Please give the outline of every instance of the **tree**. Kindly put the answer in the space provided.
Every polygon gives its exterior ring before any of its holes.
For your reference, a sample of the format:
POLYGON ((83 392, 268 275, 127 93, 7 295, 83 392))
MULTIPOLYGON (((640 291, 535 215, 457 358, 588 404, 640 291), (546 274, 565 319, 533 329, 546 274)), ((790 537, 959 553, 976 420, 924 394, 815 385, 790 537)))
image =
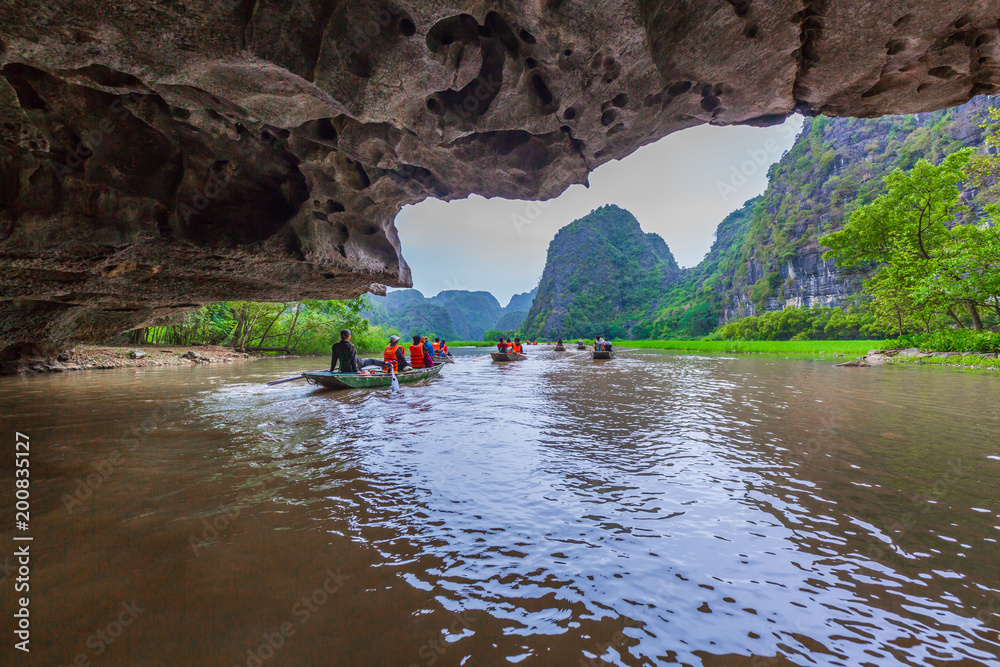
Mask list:
POLYGON ((965 326, 955 311, 960 308, 968 311, 974 327, 979 331, 984 327, 978 308, 996 301, 993 258, 994 246, 985 242, 996 235, 987 229, 959 223, 968 209, 962 204, 959 186, 968 176, 966 169, 973 155, 972 149, 964 149, 948 156, 937 167, 922 159, 910 171, 896 170, 885 179, 887 192, 871 203, 856 210, 843 230, 823 237, 819 242, 830 249, 823 258, 834 258, 840 267, 876 265, 865 286, 872 296, 872 307, 879 323, 903 332, 907 325, 923 322, 926 328, 934 313, 944 313, 961 326, 965 326))

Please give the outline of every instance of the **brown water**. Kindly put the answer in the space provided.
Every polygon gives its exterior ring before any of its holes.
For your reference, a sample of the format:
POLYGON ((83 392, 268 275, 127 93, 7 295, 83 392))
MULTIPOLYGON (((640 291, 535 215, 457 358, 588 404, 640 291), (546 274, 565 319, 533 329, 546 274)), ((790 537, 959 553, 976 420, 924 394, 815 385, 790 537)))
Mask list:
MULTIPOLYGON (((294 383, 267 389, 262 383, 326 361, 280 360, 220 366, 91 372, 0 380, 3 434, 10 453, 16 430, 31 436, 32 652, 27 660, 11 649, 12 580, 2 581, 3 654, 14 664, 92 665, 575 665, 605 664, 803 665, 1000 664, 1000 375, 936 368, 837 369, 820 362, 626 352, 613 362, 597 363, 568 354, 536 354, 526 362, 503 366, 462 358, 438 379, 391 396, 388 390, 329 392, 294 383)), ((10 564, 14 542, 13 456, 5 456, 0 471, 0 561, 10 564)))

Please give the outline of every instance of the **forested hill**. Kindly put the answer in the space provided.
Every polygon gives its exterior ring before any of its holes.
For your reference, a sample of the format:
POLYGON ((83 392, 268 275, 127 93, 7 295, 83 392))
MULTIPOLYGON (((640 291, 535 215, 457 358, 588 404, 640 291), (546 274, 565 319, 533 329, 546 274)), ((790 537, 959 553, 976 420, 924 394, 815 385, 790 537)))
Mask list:
POLYGON ((632 213, 616 206, 604 206, 561 229, 550 244, 545 267, 534 303, 522 328, 529 338, 547 338, 562 335, 627 337, 630 331, 646 317, 651 307, 676 284, 680 270, 666 243, 657 235, 644 233, 632 213))
MULTIPOLYGON (((867 119, 808 118, 794 146, 770 169, 767 192, 747 202, 719 224, 714 246, 697 267, 679 271, 663 239, 643 233, 632 215, 616 206, 604 207, 562 229, 550 245, 548 259, 535 303, 524 326, 528 336, 588 336, 597 335, 668 338, 705 335, 730 320, 792 306, 846 306, 861 287, 863 274, 838 270, 832 261, 824 261, 818 241, 822 235, 841 229, 853 211, 884 193, 883 178, 896 168, 910 169, 921 157, 937 164, 947 155, 965 146, 982 147, 986 131, 981 126, 997 97, 980 97, 961 107, 925 114, 867 119)), ((967 195, 973 212, 980 208, 974 191, 967 195)))
MULTIPOLYGON (((846 306, 860 288, 864 275, 837 270, 832 260, 823 262, 818 239, 828 232, 840 230, 854 210, 884 193, 883 178, 896 168, 909 169, 922 157, 937 165, 947 155, 965 146, 983 147, 987 112, 1000 98, 980 96, 963 106, 932 113, 865 119, 834 119, 823 117, 808 119, 792 149, 770 170, 767 191, 729 216, 718 228, 716 243, 700 265, 684 272, 680 285, 658 309, 650 313, 655 337, 705 335, 717 326, 741 317, 793 306, 846 306)), ((969 193, 970 205, 977 211, 976 193, 969 193)))
POLYGON ((433 297, 428 298, 416 289, 391 291, 384 297, 369 295, 372 307, 362 314, 373 324, 396 330, 405 337, 415 334, 429 335, 450 340, 481 340, 485 332, 492 329, 515 330, 520 329, 536 291, 514 296, 505 309, 490 292, 458 290, 444 291, 433 297))

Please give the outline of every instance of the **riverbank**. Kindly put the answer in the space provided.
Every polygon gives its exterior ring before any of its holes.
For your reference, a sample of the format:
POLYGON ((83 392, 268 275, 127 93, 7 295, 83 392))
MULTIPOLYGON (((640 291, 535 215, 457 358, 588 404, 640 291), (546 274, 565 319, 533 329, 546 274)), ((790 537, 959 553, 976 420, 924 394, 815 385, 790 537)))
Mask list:
POLYGON ((911 348, 908 349, 872 350, 859 360, 861 365, 875 366, 904 364, 919 365, 936 365, 967 368, 1000 370, 1000 354, 992 353, 932 352, 911 348))
POLYGON ((860 341, 716 341, 693 340, 691 341, 614 341, 614 345, 621 348, 656 349, 679 351, 710 352, 737 354, 759 354, 764 355, 825 358, 858 357, 866 355, 869 351, 883 345, 883 341, 864 340, 860 341))
POLYGON ((17 371, 21 373, 52 372, 122 368, 142 368, 212 363, 224 363, 256 360, 256 356, 246 353, 236 352, 229 348, 217 346, 186 346, 152 345, 133 346, 79 345, 48 359, 26 359, 17 371))

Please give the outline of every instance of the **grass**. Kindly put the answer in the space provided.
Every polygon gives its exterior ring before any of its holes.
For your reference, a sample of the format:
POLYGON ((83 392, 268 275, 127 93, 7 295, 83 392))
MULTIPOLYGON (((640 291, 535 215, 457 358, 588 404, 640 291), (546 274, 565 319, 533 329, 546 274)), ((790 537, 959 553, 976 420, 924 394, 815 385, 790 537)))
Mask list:
POLYGON ((778 356, 823 357, 831 358, 842 355, 847 358, 865 356, 872 349, 884 349, 884 341, 862 341, 615 341, 615 346, 623 348, 655 349, 682 351, 713 352, 735 354, 758 354, 778 356))
POLYGON ((974 354, 966 354, 960 357, 951 357, 947 358, 937 357, 918 358, 908 357, 896 357, 890 362, 894 364, 958 366, 976 368, 980 368, 1000 370, 1000 359, 987 358, 974 354))

